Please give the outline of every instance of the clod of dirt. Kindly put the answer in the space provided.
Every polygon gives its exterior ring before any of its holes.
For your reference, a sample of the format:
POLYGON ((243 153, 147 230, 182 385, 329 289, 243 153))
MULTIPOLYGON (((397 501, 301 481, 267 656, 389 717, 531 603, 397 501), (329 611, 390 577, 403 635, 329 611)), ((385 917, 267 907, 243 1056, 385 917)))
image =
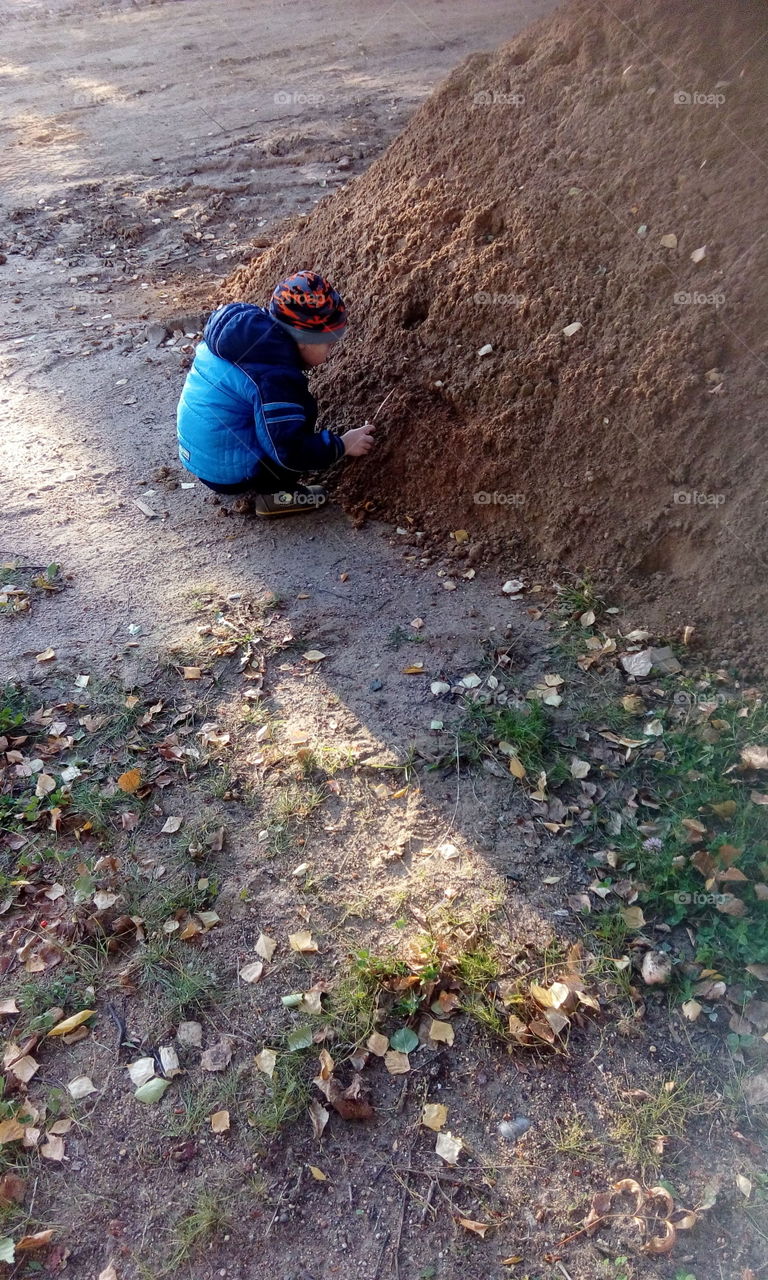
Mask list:
POLYGON ((593 571, 632 602, 655 597, 654 622, 661 631, 707 621, 709 641, 744 661, 764 665, 768 579, 759 566, 768 531, 764 494, 768 465, 761 441, 765 318, 764 279, 768 258, 760 195, 768 66, 764 7, 754 0, 733 8, 696 0, 619 0, 610 8, 576 0, 493 54, 474 54, 435 92, 381 159, 223 285, 218 299, 245 298, 264 303, 278 277, 302 267, 322 267, 346 295, 351 317, 350 335, 316 378, 321 402, 336 425, 357 425, 396 387, 380 419, 377 449, 343 473, 339 494, 353 513, 377 510, 402 523, 408 515, 423 528, 495 530, 540 560, 593 571))

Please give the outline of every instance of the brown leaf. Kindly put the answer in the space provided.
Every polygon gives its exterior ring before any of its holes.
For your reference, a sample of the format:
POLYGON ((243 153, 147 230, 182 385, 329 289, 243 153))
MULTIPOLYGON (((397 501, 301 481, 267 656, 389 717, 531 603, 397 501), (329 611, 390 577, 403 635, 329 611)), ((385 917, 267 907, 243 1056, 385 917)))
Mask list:
POLYGON ((0 1122, 0 1147, 7 1143, 20 1140, 24 1137, 25 1128, 14 1118, 10 1118, 0 1122))
POLYGON ((0 1205, 22 1204, 26 1191, 26 1181, 14 1173, 8 1172, 0 1178, 0 1205))
POLYGON ((210 1119, 211 1129, 214 1134, 222 1134, 228 1132, 230 1128, 230 1114, 228 1110, 219 1110, 211 1115, 210 1119))
POLYGON ((312 1100, 309 1105, 309 1113, 315 1138, 319 1141, 330 1117, 328 1111, 317 1100, 312 1100))
POLYGON ((677 1234, 675 1226, 670 1221, 664 1221, 661 1225, 665 1230, 664 1235, 658 1236, 654 1236, 645 1243, 642 1247, 642 1252, 653 1255, 659 1255, 669 1253, 673 1248, 676 1242, 677 1234))
POLYGON ((53 1239, 54 1233, 54 1229, 47 1229, 22 1237, 16 1244, 16 1248, 17 1252, 29 1251, 43 1247, 49 1243, 53 1239))
POLYGON ((716 904, 716 908, 720 913, 735 917, 743 917, 748 914, 746 904, 739 898, 732 894, 726 893, 719 896, 716 904))
POLYGON ((232 1042, 227 1036, 203 1052, 200 1065, 205 1071, 216 1072, 225 1070, 231 1060, 233 1052, 232 1042))
POLYGON ((768 770, 768 746, 756 745, 748 745, 743 748, 740 753, 742 764, 749 769, 762 770, 768 770))
POLYGON ((391 1074, 404 1074, 410 1071, 410 1063, 408 1055, 404 1053, 389 1049, 384 1056, 384 1061, 387 1071, 391 1074))
POLYGON ((461 1217, 457 1217, 456 1221, 468 1231, 476 1234, 484 1238, 489 1228, 490 1224, 480 1222, 466 1218, 461 1217))

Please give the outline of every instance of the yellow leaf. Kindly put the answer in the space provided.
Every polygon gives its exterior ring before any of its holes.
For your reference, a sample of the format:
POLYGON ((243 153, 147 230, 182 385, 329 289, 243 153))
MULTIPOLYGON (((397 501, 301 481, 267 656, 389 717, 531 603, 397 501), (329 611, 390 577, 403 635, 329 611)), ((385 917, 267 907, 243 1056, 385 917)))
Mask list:
POLYGON ((210 1120, 212 1132, 216 1134, 221 1134, 229 1131, 230 1127, 230 1114, 228 1110, 220 1110, 211 1115, 210 1120))
POLYGON ((366 1042, 366 1046, 370 1052, 379 1057, 383 1057, 386 1053, 389 1047, 389 1041, 387 1037, 378 1032, 373 1032, 366 1042))
POLYGON ((631 929, 637 929, 642 927, 645 923, 645 919, 642 908, 635 906, 623 909, 620 913, 627 926, 631 929))
POLYGON ((397 799, 402 798, 408 794, 409 790, 409 786, 405 786, 392 793, 390 798, 393 800, 397 799))
POLYGON ((254 1059, 257 1068, 271 1079, 273 1076, 277 1060, 277 1053, 273 1050, 265 1048, 254 1059))
POLYGON ((300 931, 289 935, 288 939, 289 945, 293 951, 301 953, 314 953, 318 952, 318 948, 309 931, 300 931))
POLYGON ((444 1104, 434 1103, 426 1103, 423 1108, 421 1121, 422 1125, 431 1129, 436 1132, 440 1131, 447 1121, 448 1109, 444 1104))
POLYGON ((312 1165, 308 1165, 309 1170, 313 1178, 319 1182, 323 1182, 327 1180, 327 1175, 319 1168, 312 1165))
POLYGON ((522 763, 517 756, 510 756, 509 761, 509 772, 515 777, 520 780, 526 779, 526 770, 522 763))
POLYGON ((393 1050, 388 1050, 384 1056, 385 1067, 390 1074, 404 1074, 410 1071, 410 1063, 408 1054, 393 1050))
POLYGON ((135 768, 127 771, 120 775, 117 781, 117 785, 120 790, 128 794, 132 794, 136 792, 141 785, 142 780, 141 771, 135 768))
POLYGON ((423 674, 424 670, 424 662, 416 662, 403 669, 403 674, 423 674))
POLYGON ((454 541, 460 544, 467 542, 469 539, 469 532, 463 529, 452 531, 451 536, 454 541))
POLYGON ((53 660, 56 656, 55 649, 49 648, 44 651, 36 655, 35 661, 40 664, 53 660))
POLYGON ((0 1122, 0 1147, 7 1143, 20 1140, 24 1137, 24 1127, 14 1118, 10 1118, 0 1122))
POLYGON ((198 666, 184 666, 182 669, 182 675, 185 680, 199 680, 202 676, 202 669, 198 666))
POLYGON ((57 1037, 66 1035, 80 1026, 93 1016, 95 1011, 86 1009, 65 1019, 52 1028, 48 1033, 48 1037, 57 1037))
POLYGON ((451 1046, 454 1042, 454 1027, 449 1023, 436 1019, 432 1019, 429 1032, 430 1039, 451 1046))

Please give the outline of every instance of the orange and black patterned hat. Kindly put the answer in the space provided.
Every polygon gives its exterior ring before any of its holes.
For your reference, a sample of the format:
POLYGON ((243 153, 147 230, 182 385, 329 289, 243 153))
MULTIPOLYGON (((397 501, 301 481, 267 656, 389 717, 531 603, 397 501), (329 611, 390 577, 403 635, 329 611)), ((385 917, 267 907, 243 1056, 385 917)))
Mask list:
POLYGON ((347 315, 344 301, 328 280, 314 271, 302 271, 278 283, 274 291, 269 306, 269 312, 273 319, 291 334, 297 342, 313 345, 336 342, 344 336, 347 324, 347 315))

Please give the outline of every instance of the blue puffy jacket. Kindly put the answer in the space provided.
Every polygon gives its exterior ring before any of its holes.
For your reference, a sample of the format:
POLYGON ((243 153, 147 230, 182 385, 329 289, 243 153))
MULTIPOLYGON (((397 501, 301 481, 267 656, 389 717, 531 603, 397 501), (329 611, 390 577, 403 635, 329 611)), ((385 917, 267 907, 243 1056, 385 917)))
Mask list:
POLYGON ((263 461, 299 474, 327 469, 345 452, 341 437, 328 431, 314 432, 318 406, 310 393, 296 342, 261 308, 247 303, 229 303, 215 311, 208 321, 183 388, 177 412, 178 454, 187 469, 200 478, 215 484, 237 484, 249 478, 263 461))

